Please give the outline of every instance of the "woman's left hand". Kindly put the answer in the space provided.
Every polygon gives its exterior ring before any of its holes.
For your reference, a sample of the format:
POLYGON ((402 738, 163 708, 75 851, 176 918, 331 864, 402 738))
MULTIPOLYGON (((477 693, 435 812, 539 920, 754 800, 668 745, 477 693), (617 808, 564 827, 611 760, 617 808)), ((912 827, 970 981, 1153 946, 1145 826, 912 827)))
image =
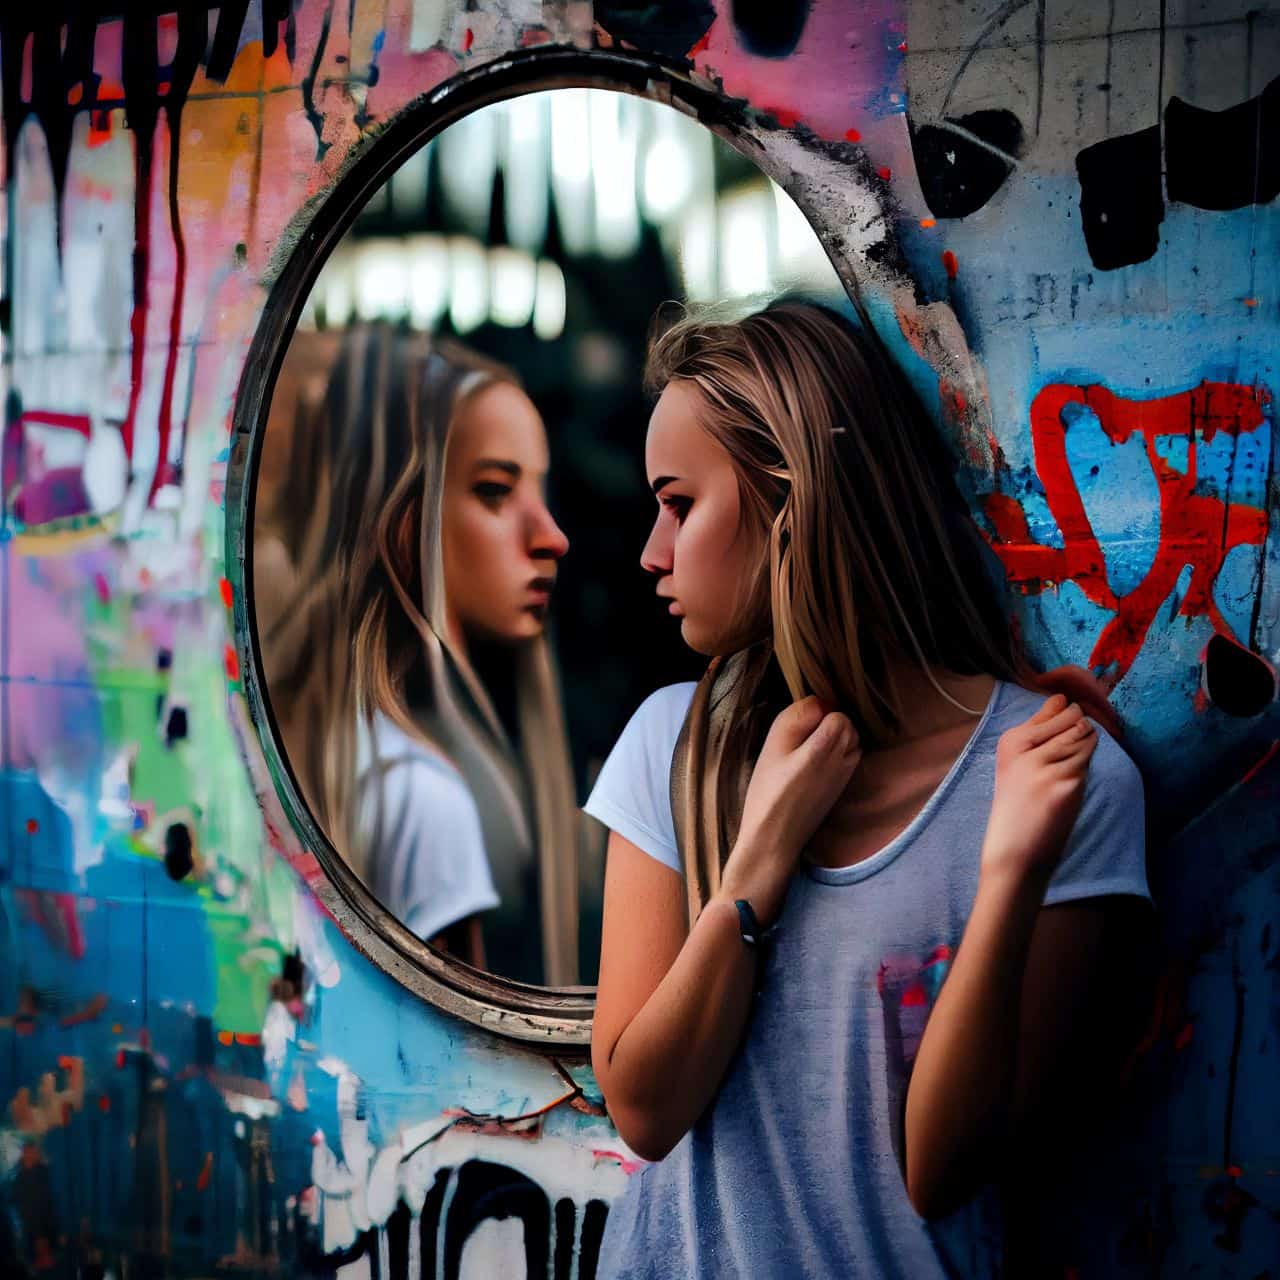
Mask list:
POLYGON ((1096 732, 1079 705, 1056 693, 1026 722, 1002 734, 997 748, 995 791, 981 857, 981 875, 1051 875, 1058 862, 1081 807, 1089 762, 1097 743, 1096 732))
POLYGON ((1121 720, 1109 701, 1107 688, 1099 678, 1079 665, 1063 665, 1040 674, 1028 667, 1021 682, 1027 687, 1048 695, 1057 693, 1079 704, 1087 716, 1103 727, 1113 738, 1121 738, 1124 732, 1121 720))

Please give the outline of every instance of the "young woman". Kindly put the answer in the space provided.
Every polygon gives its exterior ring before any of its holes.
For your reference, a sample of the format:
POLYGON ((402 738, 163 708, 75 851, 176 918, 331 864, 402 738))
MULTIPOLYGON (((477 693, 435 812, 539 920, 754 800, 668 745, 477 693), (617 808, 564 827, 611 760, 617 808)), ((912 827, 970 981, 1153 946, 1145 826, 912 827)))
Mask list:
POLYGON ((993 1276, 1000 1273, 1003 1233, 992 1175, 1010 1155, 1011 1134, 1032 1142, 1037 1119, 1069 1115, 1085 1076, 1120 1051, 1103 1017, 1113 926, 1128 903, 1147 901, 1141 777, 1119 747, 1064 696, 1031 693, 948 459, 933 426, 871 331, 817 305, 786 301, 733 324, 684 320, 654 341, 647 378, 659 397, 649 425, 645 463, 660 509, 642 558, 688 645, 713 659, 702 682, 663 688, 640 707, 606 763, 586 808, 610 829, 593 1065, 619 1134, 647 1161, 607 1219, 600 1276, 993 1276))
POLYGON ((544 636, 547 607, 566 540, 547 509, 543 492, 548 455, 542 421, 510 372, 459 346, 375 324, 345 334, 320 397, 301 395, 288 468, 255 543, 256 598, 268 688, 306 798, 341 851, 389 909, 421 936, 513 977, 572 982, 576 974, 575 815, 559 700, 544 636))

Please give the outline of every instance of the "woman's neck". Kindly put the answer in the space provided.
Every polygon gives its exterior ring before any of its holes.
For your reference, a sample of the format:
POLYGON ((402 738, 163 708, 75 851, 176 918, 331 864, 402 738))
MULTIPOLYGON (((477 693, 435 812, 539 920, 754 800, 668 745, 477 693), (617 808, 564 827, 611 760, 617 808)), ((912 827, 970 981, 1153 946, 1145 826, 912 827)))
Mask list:
POLYGON ((887 678, 891 693, 901 710, 901 728, 894 745, 903 745, 914 740, 957 730, 963 725, 974 727, 988 705, 996 680, 990 674, 959 675, 936 668, 927 673, 914 664, 900 662, 890 667, 887 678))

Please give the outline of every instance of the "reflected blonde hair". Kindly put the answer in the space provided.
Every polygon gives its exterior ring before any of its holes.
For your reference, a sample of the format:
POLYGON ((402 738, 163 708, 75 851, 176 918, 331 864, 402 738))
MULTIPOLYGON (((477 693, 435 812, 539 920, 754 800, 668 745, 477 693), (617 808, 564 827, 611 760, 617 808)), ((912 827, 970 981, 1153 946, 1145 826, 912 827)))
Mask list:
POLYGON ((812 694, 851 717, 866 747, 891 742, 901 731, 904 711, 890 674, 903 661, 921 671, 948 701, 935 672, 1015 679, 1021 665, 985 556, 937 428, 868 323, 858 326, 827 306, 785 299, 737 321, 686 315, 650 340, 645 386, 653 394, 677 379, 697 390, 698 422, 727 452, 738 476, 743 537, 758 550, 757 571, 746 581, 734 634, 746 638, 740 649, 714 658, 694 697, 673 772, 673 807, 682 838, 692 916, 715 890, 736 832, 750 769, 772 719, 786 702, 812 694))
POLYGON ((538 859, 545 976, 552 984, 572 984, 577 976, 577 813, 558 683, 545 636, 523 643, 514 649, 519 748, 513 747, 489 695, 467 659, 447 645, 441 537, 443 485, 450 433, 471 396, 498 382, 520 385, 514 372, 458 344, 375 324, 346 332, 321 397, 299 395, 289 467, 259 530, 279 539, 296 576, 277 601, 258 601, 265 674, 286 747, 307 803, 348 863, 368 883, 377 833, 360 833, 354 801, 358 734, 380 711, 415 740, 468 771, 483 770, 512 828, 528 836, 538 859), (437 733, 429 737, 413 704, 426 701, 437 733))

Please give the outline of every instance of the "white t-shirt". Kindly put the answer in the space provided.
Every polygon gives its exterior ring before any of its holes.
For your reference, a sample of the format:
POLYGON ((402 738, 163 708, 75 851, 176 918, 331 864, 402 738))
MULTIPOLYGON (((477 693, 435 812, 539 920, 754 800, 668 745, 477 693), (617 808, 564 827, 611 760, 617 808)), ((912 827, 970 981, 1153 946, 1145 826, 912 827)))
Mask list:
POLYGON ((426 940, 465 917, 500 905, 494 886, 476 804, 462 776, 452 764, 409 736, 387 717, 380 714, 374 717, 372 736, 362 721, 357 733, 357 821, 361 839, 372 842, 368 858, 370 889, 415 934, 426 940))
POLYGON ((675 836, 670 797, 670 775, 674 749, 697 684, 686 681, 661 688, 649 696, 629 721, 600 771, 584 811, 662 863, 684 874, 675 836))

